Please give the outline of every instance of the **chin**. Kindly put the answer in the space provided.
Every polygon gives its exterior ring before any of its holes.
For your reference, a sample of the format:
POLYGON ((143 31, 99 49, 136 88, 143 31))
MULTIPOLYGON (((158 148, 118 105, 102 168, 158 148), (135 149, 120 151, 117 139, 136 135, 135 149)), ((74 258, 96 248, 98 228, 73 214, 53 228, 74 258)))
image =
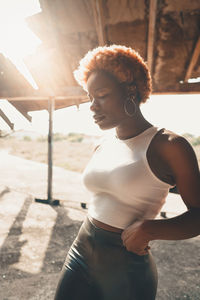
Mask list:
POLYGON ((109 124, 103 124, 103 121, 102 124, 98 124, 99 128, 102 130, 108 130, 113 128, 116 126, 109 124))
POLYGON ((101 121, 95 124, 102 130, 108 130, 114 128, 118 126, 118 122, 117 121, 112 119, 112 120, 107 118, 105 119, 104 119, 101 121))

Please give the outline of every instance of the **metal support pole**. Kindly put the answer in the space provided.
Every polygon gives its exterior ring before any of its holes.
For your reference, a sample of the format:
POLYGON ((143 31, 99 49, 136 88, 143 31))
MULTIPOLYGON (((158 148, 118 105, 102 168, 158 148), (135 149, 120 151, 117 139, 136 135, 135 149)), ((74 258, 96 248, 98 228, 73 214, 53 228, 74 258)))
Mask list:
POLYGON ((48 178, 47 195, 48 195, 47 198, 49 202, 49 205, 52 201, 52 156, 53 144, 52 146, 53 138, 53 121, 54 103, 54 97, 51 97, 48 101, 49 122, 48 142, 48 178))
POLYGON ((49 122, 48 141, 48 177, 47 196, 47 200, 45 199, 40 199, 36 198, 35 201, 38 202, 53 205, 59 205, 59 200, 53 200, 52 195, 52 188, 53 162, 52 156, 53 150, 53 115, 54 109, 55 97, 50 97, 48 101, 49 122))

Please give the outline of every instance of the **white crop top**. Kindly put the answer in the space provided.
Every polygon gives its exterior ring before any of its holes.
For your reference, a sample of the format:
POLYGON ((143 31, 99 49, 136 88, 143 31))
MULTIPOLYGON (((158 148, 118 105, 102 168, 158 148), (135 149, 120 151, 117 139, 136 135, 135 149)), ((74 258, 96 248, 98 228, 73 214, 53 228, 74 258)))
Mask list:
POLYGON ((105 139, 97 149, 83 173, 83 182, 88 190, 91 192, 91 200, 88 212, 89 216, 109 225, 123 229, 133 223, 137 226, 145 219, 153 219, 157 215, 164 203, 171 185, 164 182, 154 175, 149 166, 146 155, 148 147, 154 135, 158 132, 158 128, 153 126, 147 129, 137 136, 125 140, 121 140, 114 136, 105 139))

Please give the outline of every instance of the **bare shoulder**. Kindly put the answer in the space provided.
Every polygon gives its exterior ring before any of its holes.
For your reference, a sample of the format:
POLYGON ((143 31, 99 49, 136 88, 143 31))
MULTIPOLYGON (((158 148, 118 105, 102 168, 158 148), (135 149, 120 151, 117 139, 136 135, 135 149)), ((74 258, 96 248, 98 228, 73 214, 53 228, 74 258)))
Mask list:
POLYGON ((161 129, 156 135, 154 139, 155 143, 156 144, 162 148, 167 148, 168 150, 171 148, 175 150, 175 148, 180 149, 186 149, 192 148, 190 144, 184 137, 173 132, 169 130, 165 129, 161 129))
POLYGON ((184 137, 166 129, 161 129, 156 135, 154 141, 154 145, 158 152, 166 157, 166 158, 175 160, 176 156, 179 160, 181 156, 182 157, 190 160, 191 158, 195 159, 195 154, 193 149, 191 145, 184 137))
POLYGON ((157 142, 159 142, 163 144, 168 143, 166 144, 173 143, 174 143, 178 141, 183 139, 184 140, 186 141, 187 140, 183 137, 169 130, 165 129, 160 129, 162 130, 159 130, 155 137, 155 140, 156 138, 157 142))
POLYGON ((196 179, 199 175, 197 158, 194 151, 192 147, 188 141, 183 137, 169 130, 163 129, 158 131, 152 140, 148 149, 147 153, 147 157, 149 164, 151 168, 158 177, 164 181, 170 184, 179 184, 179 189, 180 187, 179 179, 185 174, 186 178, 190 174, 195 173, 196 179))

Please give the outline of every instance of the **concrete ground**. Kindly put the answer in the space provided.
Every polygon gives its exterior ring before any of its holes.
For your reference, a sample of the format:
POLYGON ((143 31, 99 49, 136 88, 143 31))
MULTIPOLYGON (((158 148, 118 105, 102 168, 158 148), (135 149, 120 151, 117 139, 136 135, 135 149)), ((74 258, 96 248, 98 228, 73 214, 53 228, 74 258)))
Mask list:
MULTIPOLYGON (((60 206, 51 206, 35 202, 35 198, 46 198, 47 182, 47 168, 45 164, 37 163, 10 155, 5 152, 0 152, 1 179, 0 184, 0 300, 53 300, 58 277, 67 252, 88 210, 82 209, 79 203, 88 201, 89 193, 82 187, 80 174, 55 167, 53 174, 53 197, 60 200, 60 206)), ((152 252, 156 260, 159 277, 159 282, 157 300, 191 299, 196 300, 200 299, 200 237, 183 241, 158 241, 152 242, 152 252)), ((168 217, 172 217, 184 211, 185 207, 178 195, 170 194, 162 210, 166 212, 168 217)))

